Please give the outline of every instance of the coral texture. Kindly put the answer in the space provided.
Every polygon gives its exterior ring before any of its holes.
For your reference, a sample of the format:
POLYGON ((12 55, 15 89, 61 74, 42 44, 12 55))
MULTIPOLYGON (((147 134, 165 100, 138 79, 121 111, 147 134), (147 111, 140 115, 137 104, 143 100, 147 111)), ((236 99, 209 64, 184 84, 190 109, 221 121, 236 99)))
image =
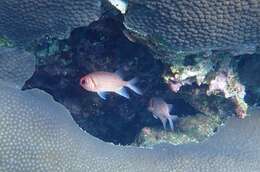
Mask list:
POLYGON ((63 38, 67 36, 73 28, 87 25, 91 22, 98 19, 100 15, 101 11, 101 0, 94 0, 90 1, 84 0, 77 0, 75 1, 67 0, 4 0, 0 2, 0 35, 4 35, 13 41, 20 44, 27 43, 33 40, 38 39, 43 36, 47 35, 53 37, 58 37, 63 38))
POLYGON ((34 56, 24 50, 12 48, 1 48, 0 46, 0 80, 8 81, 10 83, 15 83, 17 87, 21 88, 26 80, 31 77, 35 69, 35 61, 34 56))
POLYGON ((13 88, 9 88, 1 84, 0 98, 0 125, 1 123, 0 133, 1 137, 0 148, 1 171, 9 172, 40 171, 71 171, 75 172, 84 171, 132 171, 199 171, 256 171, 260 169, 259 161, 260 159, 258 145, 260 144, 259 129, 260 118, 259 111, 252 112, 257 114, 243 120, 235 119, 230 120, 222 130, 217 134, 202 144, 189 144, 181 146, 163 145, 158 146, 151 150, 145 149, 116 146, 104 143, 81 130, 72 119, 69 113, 64 107, 59 104, 54 102, 49 95, 38 90, 22 91, 13 88))
MULTIPOLYGON (((233 57, 228 54, 216 53, 206 57, 199 55, 194 56, 194 61, 192 65, 185 65, 181 63, 177 63, 170 66, 171 74, 167 74, 163 77, 171 90, 176 93, 180 91, 181 87, 185 85, 192 85, 192 83, 196 83, 197 85, 202 87, 201 94, 203 91, 203 84, 208 86, 208 91, 207 89, 206 95, 217 95, 222 96, 226 99, 230 100, 235 106, 234 112, 236 113, 238 117, 243 118, 247 115, 248 106, 244 99, 246 94, 244 85, 240 83, 238 75, 236 71, 238 67, 235 67, 237 62, 233 60, 232 61, 233 57)), ((205 104, 200 101, 200 106, 204 104, 204 107, 209 108, 209 99, 208 102, 205 104)), ((195 90, 195 94, 187 99, 195 98, 197 94, 195 90)), ((186 60, 182 60, 183 62, 186 60)), ((192 93, 192 91, 189 92, 192 93)))
MULTIPOLYGON (((250 112, 253 115, 242 120, 234 118, 229 120, 224 128, 221 128, 219 132, 208 140, 199 144, 190 144, 178 146, 174 146, 165 144, 159 145, 152 149, 144 149, 129 147, 116 146, 105 143, 82 131, 74 121, 67 110, 61 105, 53 100, 50 95, 37 89, 25 91, 10 86, 3 81, 0 81, 0 136, 1 140, 0 145, 0 171, 10 172, 39 171, 57 172, 62 171, 71 171, 75 172, 92 171, 92 172, 99 171, 128 171, 132 172, 137 171, 163 171, 219 171, 223 172, 248 171, 260 171, 260 154, 259 150, 260 138, 259 132, 260 128, 260 110, 255 109, 250 112)), ((20 70, 17 68, 24 66, 19 66, 13 70, 20 70)), ((12 77, 17 78, 19 75, 12 77)), ((0 76, 4 74, 0 72, 0 76)))
POLYGON ((174 49, 176 54, 184 52, 187 53, 196 53, 201 51, 220 50, 226 49, 236 54, 241 54, 247 52, 252 52, 260 42, 259 34, 260 18, 259 14, 260 8, 260 0, 222 0, 216 1, 200 0, 194 1, 184 0, 180 1, 164 0, 145 0, 141 1, 137 0, 129 0, 129 6, 125 18, 125 24, 127 28, 142 35, 146 39, 150 39, 149 43, 154 42, 158 47, 166 46, 166 55, 159 58, 167 58, 168 56, 172 56, 172 49, 174 49))

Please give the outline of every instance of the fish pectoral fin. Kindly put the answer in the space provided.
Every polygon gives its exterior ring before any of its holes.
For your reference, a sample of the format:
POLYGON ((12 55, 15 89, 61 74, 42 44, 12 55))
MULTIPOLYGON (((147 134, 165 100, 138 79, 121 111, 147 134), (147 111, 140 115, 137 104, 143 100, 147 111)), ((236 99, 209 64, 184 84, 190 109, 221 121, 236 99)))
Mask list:
POLYGON ((170 116, 168 119, 170 126, 171 130, 173 131, 174 130, 173 121, 170 116))
POLYGON ((121 90, 116 91, 116 93, 128 99, 129 99, 129 96, 126 89, 124 87, 120 89, 121 90))
POLYGON ((168 119, 170 126, 170 127, 173 132, 174 128, 173 121, 177 120, 179 118, 177 116, 173 115, 169 115, 168 119))
POLYGON ((178 118, 178 116, 174 115, 170 115, 170 119, 174 121, 176 121, 178 118))
POLYGON ((157 119, 159 118, 155 115, 152 116, 156 119, 157 119))
POLYGON ((167 104, 168 107, 170 112, 172 111, 173 105, 171 104, 167 104))
POLYGON ((166 125, 167 119, 161 119, 161 121, 165 130, 166 130, 166 125))
POLYGON ((105 92, 97 92, 97 93, 99 96, 100 97, 105 100, 106 100, 107 93, 105 92))

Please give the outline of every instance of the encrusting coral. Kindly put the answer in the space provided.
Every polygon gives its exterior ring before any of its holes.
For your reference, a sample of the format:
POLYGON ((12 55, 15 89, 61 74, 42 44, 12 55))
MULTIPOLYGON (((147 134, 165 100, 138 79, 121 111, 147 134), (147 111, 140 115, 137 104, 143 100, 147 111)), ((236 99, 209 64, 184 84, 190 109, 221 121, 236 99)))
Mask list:
POLYGON ((205 85, 209 86, 205 94, 206 95, 219 95, 219 96, 223 95, 225 99, 229 99, 235 106, 234 112, 239 116, 237 117, 244 118, 246 115, 248 106, 244 99, 246 94, 244 85, 241 84, 239 80, 235 65, 237 62, 233 60, 231 55, 225 54, 219 53, 221 54, 213 54, 206 58, 200 55, 194 56, 194 64, 190 65, 185 65, 180 63, 170 66, 170 73, 165 75, 164 78, 169 87, 172 91, 176 93, 180 90, 182 86, 188 85, 192 85, 192 83, 196 83, 200 87, 201 85, 205 85))
POLYGON ((198 53, 199 52, 208 52, 212 50, 226 50, 237 55, 237 54, 252 53, 256 51, 256 47, 260 45, 259 30, 260 21, 259 18, 259 0, 253 0, 249 1, 245 0, 236 0, 238 1, 228 0, 211 1, 205 0, 190 1, 188 0, 177 1, 167 0, 159 0, 155 1, 151 0, 145 0, 141 1, 137 0, 129 0, 129 4, 124 23, 131 34, 144 40, 145 43, 153 47, 152 49, 157 55, 156 57, 173 64, 172 59, 181 55, 198 53))
POLYGON ((23 0, 4 0, 0 2, 0 16, 1 20, 0 25, 0 35, 5 36, 13 42, 23 46, 27 45, 33 41, 45 36, 62 38, 67 37, 72 30, 77 27, 89 25, 92 22, 96 20, 100 17, 102 8, 101 7, 101 0, 84 1, 56 0, 48 1, 50 0, 31 0, 27 1, 23 0))
POLYGON ((179 118, 177 122, 176 123, 177 127, 177 131, 175 128, 174 132, 160 129, 156 128, 146 127, 143 128, 140 133, 137 137, 134 144, 132 145, 136 145, 142 147, 151 147, 157 144, 162 143, 170 143, 174 145, 186 144, 191 143, 198 143, 214 135, 216 130, 222 122, 221 121, 220 117, 217 115, 205 115, 200 113, 192 116, 186 116, 182 118, 179 118))
MULTIPOLYGON (((256 108, 249 109, 244 101, 245 89, 238 79, 236 67, 231 66, 236 63, 231 60, 231 56, 227 57, 216 56, 209 53, 212 50, 225 50, 237 54, 254 51, 259 44, 259 19, 257 11, 259 10, 259 1, 255 0, 224 1, 210 2, 206 0, 199 0, 195 2, 162 0, 155 1, 149 0, 140 1, 134 0, 129 0, 129 7, 125 15, 124 25, 129 29, 124 33, 144 43, 154 51, 157 58, 172 64, 171 71, 165 74, 165 79, 175 93, 183 92, 189 102, 200 111, 206 114, 205 118, 209 118, 218 111, 222 115, 228 114, 230 110, 235 111, 242 120, 232 117, 227 122, 224 127, 220 127, 215 135, 201 143, 191 143, 184 145, 159 144, 151 149, 144 149, 127 146, 118 146, 106 143, 92 136, 80 128, 75 122, 66 108, 57 102, 48 94, 38 89, 21 91, 26 80, 30 78, 34 71, 35 60, 32 54, 22 49, 12 48, 0 48, 0 163, 0 171, 9 172, 41 171, 56 172, 63 171, 82 172, 89 171, 93 172, 104 171, 110 172, 121 171, 152 171, 222 171, 232 172, 243 171, 260 171, 260 152, 259 148, 260 140, 260 110, 256 108), (199 57, 190 65, 185 63, 186 55, 202 51, 209 54, 203 58, 199 57), (230 103, 236 107, 231 109, 230 103), (196 87, 191 89, 190 84, 196 87)), ((102 4, 100 0, 87 1, 31 0, 25 1, 5 0, 0 2, 0 34, 5 46, 7 39, 24 46, 36 39, 53 37, 62 38, 66 37, 73 28, 87 25, 101 16, 102 4)), ((191 118, 186 127, 183 121, 183 130, 194 130, 190 127, 193 121, 191 118)), ((206 133, 211 133, 214 127, 210 128, 206 133)), ((62 63, 62 67, 68 65, 62 63)))
POLYGON ((31 77, 33 73, 35 70, 35 59, 33 55, 21 49, 7 48, 0 47, 0 70, 1 76, 0 74, 0 79, 5 81, 6 82, 14 83, 18 86, 16 87, 22 88, 23 85, 26 80, 31 77))

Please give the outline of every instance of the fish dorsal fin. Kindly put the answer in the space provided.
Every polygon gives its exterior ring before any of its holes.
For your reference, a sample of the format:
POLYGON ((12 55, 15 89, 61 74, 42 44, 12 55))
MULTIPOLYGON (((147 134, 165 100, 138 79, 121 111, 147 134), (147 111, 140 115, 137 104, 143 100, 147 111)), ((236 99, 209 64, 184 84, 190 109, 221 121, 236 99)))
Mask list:
POLYGON ((134 78, 129 81, 128 81, 126 86, 132 90, 136 93, 140 95, 142 95, 142 91, 137 87, 135 85, 138 81, 138 80, 136 77, 134 78))
POLYGON ((116 91, 116 93, 128 99, 130 98, 128 94, 126 89, 124 87, 120 89, 121 90, 116 91))
POLYGON ((171 104, 167 104, 168 108, 169 108, 169 112, 171 112, 173 107, 173 105, 171 104))
POLYGON ((115 74, 121 78, 122 80, 123 78, 123 73, 122 69, 119 69, 115 71, 115 74))

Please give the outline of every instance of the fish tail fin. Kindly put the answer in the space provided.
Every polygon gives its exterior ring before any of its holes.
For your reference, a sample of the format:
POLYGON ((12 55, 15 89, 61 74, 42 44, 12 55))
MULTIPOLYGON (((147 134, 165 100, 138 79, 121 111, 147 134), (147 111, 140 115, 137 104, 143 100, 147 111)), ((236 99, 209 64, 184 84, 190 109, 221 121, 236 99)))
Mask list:
POLYGON ((137 87, 135 85, 138 81, 138 80, 136 77, 127 82, 126 87, 130 88, 132 90, 136 93, 140 95, 142 95, 142 91, 137 87))
POLYGON ((170 126, 171 130, 174 130, 173 121, 175 121, 178 117, 174 115, 170 115, 168 119, 170 126))

